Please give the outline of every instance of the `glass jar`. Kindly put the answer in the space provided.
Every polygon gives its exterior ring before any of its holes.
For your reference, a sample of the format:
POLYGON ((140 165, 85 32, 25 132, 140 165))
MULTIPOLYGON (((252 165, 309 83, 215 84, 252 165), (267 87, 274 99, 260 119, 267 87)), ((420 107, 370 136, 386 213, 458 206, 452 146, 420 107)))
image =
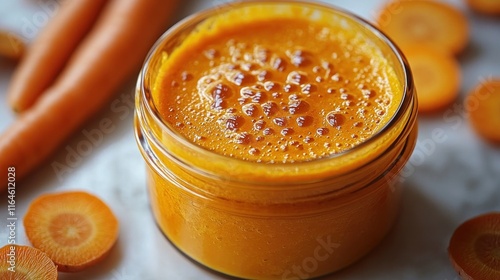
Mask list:
POLYGON ((401 190, 395 182, 399 173, 414 149, 417 132, 417 106, 416 95, 408 64, 396 46, 383 34, 367 22, 349 13, 328 5, 299 1, 248 1, 229 4, 198 13, 182 21, 165 33, 153 47, 140 74, 137 86, 135 124, 136 138, 141 152, 147 164, 147 182, 152 209, 158 225, 171 243, 193 260, 216 271, 241 278, 260 279, 302 279, 316 277, 336 271, 356 261, 373 249, 389 231, 397 216, 401 190), (395 72, 402 89, 402 100, 398 109, 383 128, 366 141, 344 152, 327 157, 304 162, 266 164, 226 157, 204 149, 185 139, 159 116, 152 93, 159 69, 170 53, 201 23, 235 9, 244 9, 253 5, 266 5, 266 9, 279 11, 291 5, 331 15, 332 20, 342 21, 371 40, 380 50, 395 72))

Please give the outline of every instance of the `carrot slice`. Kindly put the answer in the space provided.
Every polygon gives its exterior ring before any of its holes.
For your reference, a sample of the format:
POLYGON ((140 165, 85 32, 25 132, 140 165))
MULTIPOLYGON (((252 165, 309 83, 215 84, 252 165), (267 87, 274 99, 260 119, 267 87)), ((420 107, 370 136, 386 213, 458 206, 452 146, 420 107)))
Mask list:
POLYGON ((24 279, 29 280, 33 279, 48 280, 57 280, 57 270, 56 266, 48 256, 43 252, 33 247, 17 245, 6 245, 0 249, 0 279, 5 280, 22 280, 24 279))
POLYGON ((451 238, 449 245, 448 251, 450 259, 455 268, 463 279, 486 280, 496 280, 500 279, 500 212, 495 212, 482 215, 471 219, 465 222, 456 229, 451 238))
POLYGON ((414 47, 406 50, 404 53, 409 62, 412 72, 417 92, 420 113, 431 113, 443 108, 453 102, 457 97, 460 85, 461 77, 459 64, 454 57, 450 56, 431 48, 421 47, 414 47))
POLYGON ((380 13, 377 19, 377 23, 381 30, 387 33, 403 50, 408 47, 415 46, 427 45, 440 50, 454 54, 460 53, 467 46, 469 35, 469 29, 466 17, 457 9, 447 4, 436 1, 424 0, 417 0, 413 1, 401 1, 393 2, 385 6, 380 13))
POLYGON ((88 193, 77 191, 43 195, 32 202, 24 219, 24 225, 27 237, 34 246, 47 254, 58 266, 58 271, 71 272, 80 271, 101 261, 108 253, 117 239, 118 233, 118 221, 107 205, 98 198, 88 193))
POLYGON ((487 15, 491 15, 496 16, 500 15, 500 1, 496 0, 467 0, 467 3, 470 8, 477 12, 487 15))
POLYGON ((469 114, 472 126, 479 135, 494 143, 500 144, 500 78, 488 80, 480 84, 470 93, 465 102, 466 108, 469 114))
POLYGON ((0 56, 8 57, 8 58, 16 60, 20 58, 24 53, 25 49, 25 45, 22 39, 12 33, 5 31, 0 30, 0 56))

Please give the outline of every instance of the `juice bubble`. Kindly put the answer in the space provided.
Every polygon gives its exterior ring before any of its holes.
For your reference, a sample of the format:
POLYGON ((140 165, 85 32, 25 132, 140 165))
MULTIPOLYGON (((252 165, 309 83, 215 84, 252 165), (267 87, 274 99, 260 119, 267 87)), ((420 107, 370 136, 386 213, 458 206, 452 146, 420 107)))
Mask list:
POLYGON ((342 100, 347 100, 352 99, 352 96, 346 93, 342 93, 340 97, 341 97, 342 100))
POLYGON ((201 141, 206 139, 206 137, 199 135, 195 135, 194 139, 196 140, 194 141, 201 141))
POLYGON ((225 128, 231 131, 234 131, 240 127, 241 127, 243 120, 240 116, 233 114, 225 114, 220 118, 218 122, 224 125, 225 128))
POLYGON ((263 130, 263 134, 266 135, 270 135, 274 134, 274 130, 271 128, 266 128, 263 130))
POLYGON ((285 60, 275 55, 271 58, 270 64, 271 63, 272 68, 273 68, 281 72, 283 72, 286 68, 286 64, 285 60))
POLYGON ((307 144, 313 142, 314 140, 314 138, 309 136, 308 136, 306 137, 305 137, 303 141, 305 141, 303 142, 307 144))
POLYGON ((255 155, 259 153, 260 152, 257 148, 253 148, 253 147, 249 149, 249 154, 251 155, 255 155))
POLYGON ((330 62, 323 60, 321 62, 321 67, 326 70, 328 71, 332 69, 333 69, 333 65, 330 62))
POLYGON ((253 101, 251 102, 259 103, 263 100, 264 94, 255 86, 247 86, 240 89, 240 96, 246 99, 250 99, 253 101))
POLYGON ((188 81, 192 79, 193 77, 189 72, 185 71, 184 70, 181 74, 181 79, 184 81, 188 81))
POLYGON ((279 117, 273 119, 273 123, 277 125, 282 127, 286 125, 286 121, 285 118, 279 117))
POLYGON ((374 90, 363 89, 361 92, 362 92, 363 97, 368 98, 372 98, 376 96, 376 94, 374 90))
POLYGON ((288 104, 288 110, 290 114, 298 114, 305 113, 307 110, 309 106, 306 102, 302 100, 298 100, 294 99, 295 100, 290 100, 288 104))
POLYGON ((255 104, 251 103, 250 104, 246 104, 242 106, 242 109, 245 114, 249 116, 254 116, 256 112, 257 108, 255 104))
POLYGON ((307 75, 305 72, 299 71, 291 71, 288 75, 286 81, 289 84, 301 85, 301 84, 305 83, 307 79, 307 75))
POLYGON ((210 60, 214 60, 218 54, 219 53, 215 50, 213 49, 209 49, 203 52, 206 58, 210 60))
POLYGON ((248 98, 245 97, 241 97, 237 99, 240 105, 244 105, 246 102, 247 104, 248 98))
POLYGON ((214 110, 219 110, 219 111, 225 108, 226 107, 226 103, 225 102, 221 97, 217 96, 215 96, 212 103, 211 108, 216 109, 214 110))
POLYGON ((249 53, 244 53, 243 58, 245 61, 249 62, 254 60, 254 58, 253 54, 249 53))
POLYGON ((212 108, 217 110, 221 110, 225 108, 225 99, 229 97, 231 94, 231 90, 227 85, 220 83, 211 83, 206 86, 201 92, 201 96, 208 100, 212 102, 211 106, 212 108))
POLYGON ((309 95, 313 89, 313 86, 312 85, 308 83, 309 84, 305 84, 301 85, 301 91, 304 95, 305 94, 309 95))
POLYGON ((332 81, 339 82, 341 79, 340 75, 337 73, 333 75, 332 74, 331 79, 332 81))
POLYGON ((311 63, 310 55, 305 51, 303 50, 297 50, 291 51, 287 50, 286 53, 290 60, 292 64, 298 67, 305 66, 311 63))
POLYGON ((266 122, 262 120, 259 120, 255 122, 254 125, 254 129, 259 130, 260 130, 264 129, 266 122))
POLYGON ((345 117, 341 114, 334 112, 330 112, 326 115, 326 119, 329 124, 333 127, 337 127, 341 126, 344 122, 345 121, 345 117))
POLYGON ((263 111, 266 116, 270 116, 274 114, 278 111, 278 107, 275 102, 274 102, 269 101, 262 104, 261 103, 261 107, 263 111))
POLYGON ((231 71, 226 73, 226 79, 234 84, 240 87, 247 78, 245 74, 243 72, 239 71, 231 71))
POLYGON ((229 97, 231 94, 231 90, 227 85, 220 83, 219 83, 215 85, 215 86, 212 90, 212 96, 214 97, 216 96, 224 99, 229 97))
POLYGON ((264 70, 261 70, 257 72, 257 77, 258 81, 262 82, 269 78, 270 75, 268 71, 264 70))
POLYGON ((259 103, 264 99, 264 94, 262 92, 258 92, 254 97, 251 98, 252 102, 259 103))
POLYGON ((285 136, 289 135, 293 133, 293 129, 291 128, 285 128, 281 130, 281 134, 284 136, 285 136))
POLYGON ((241 69, 248 72, 252 70, 254 67, 255 66, 251 63, 242 63, 240 66, 241 69))
POLYGON ((293 94, 289 95, 288 99, 291 101, 295 101, 299 100, 299 96, 296 94, 293 94))
POLYGON ((242 133, 236 134, 235 139, 234 137, 234 142, 238 144, 248 144, 250 141, 250 135, 248 133, 244 132, 242 133))
POLYGON ((269 81, 265 81, 263 85, 265 90, 268 91, 276 90, 278 89, 278 85, 276 83, 269 81))
POLYGON ((288 92, 292 92, 294 88, 294 85, 290 84, 286 84, 283 89, 284 89, 284 91, 288 93, 288 92))
POLYGON ((296 120, 298 126, 301 127, 309 126, 312 122, 313 118, 309 116, 298 116, 296 120))
POLYGON ((329 130, 327 128, 323 127, 322 128, 318 128, 316 131, 317 134, 321 136, 323 136, 327 134, 328 134, 329 130))
POLYGON ((262 65, 266 63, 268 61, 269 57, 269 50, 261 46, 256 45, 254 48, 254 54, 255 60, 261 64, 262 65))

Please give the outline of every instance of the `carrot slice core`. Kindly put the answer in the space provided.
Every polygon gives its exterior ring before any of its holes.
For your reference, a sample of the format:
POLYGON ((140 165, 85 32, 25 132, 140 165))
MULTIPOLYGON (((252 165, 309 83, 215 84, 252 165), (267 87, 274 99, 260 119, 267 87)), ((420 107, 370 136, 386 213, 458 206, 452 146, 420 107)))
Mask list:
POLYGON ((109 252, 111 248, 116 241, 118 233, 118 221, 107 205, 98 198, 85 192, 67 192, 63 193, 50 194, 39 197, 31 204, 24 219, 24 224, 27 236, 33 246, 43 251, 57 264, 60 271, 72 272, 82 270, 102 260, 109 252))
POLYGON ((49 230, 51 234, 52 239, 63 246, 69 247, 73 246, 77 246, 85 242, 91 235, 93 229, 91 224, 85 216, 80 214, 72 213, 65 213, 54 217, 49 226, 49 230))

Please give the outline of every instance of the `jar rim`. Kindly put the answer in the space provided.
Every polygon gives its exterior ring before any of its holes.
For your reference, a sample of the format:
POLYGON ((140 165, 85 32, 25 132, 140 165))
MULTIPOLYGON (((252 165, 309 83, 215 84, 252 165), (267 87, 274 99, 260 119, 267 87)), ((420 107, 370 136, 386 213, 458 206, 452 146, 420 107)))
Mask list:
MULTIPOLYGON (((364 141, 346 150, 326 156, 303 161, 287 162, 274 162, 272 165, 278 168, 283 167, 289 168, 291 166, 298 168, 329 161, 341 158, 354 153, 365 148, 380 139, 386 133, 398 124, 400 120, 404 118, 406 113, 404 109, 409 107, 414 100, 414 85, 409 64, 399 47, 383 32, 366 20, 359 16, 335 5, 316 1, 302 0, 247 0, 243 1, 237 0, 212 7, 193 14, 185 18, 174 25, 161 35, 152 47, 147 55, 139 76, 138 86, 140 98, 147 101, 149 93, 145 84, 145 79, 155 55, 162 50, 163 43, 176 36, 184 27, 188 26, 197 19, 205 20, 218 13, 230 11, 236 5, 242 5, 240 7, 264 4, 278 4, 303 5, 306 7, 319 8, 342 16, 350 19, 361 27, 366 29, 386 46, 388 47, 395 56, 398 62, 393 66, 401 69, 404 79, 402 86, 402 98, 397 108, 394 113, 384 125, 376 132, 364 141)), ((159 125, 163 132, 166 133, 176 141, 194 152, 203 154, 217 160, 224 160, 230 164, 232 163, 250 165, 262 165, 261 162, 246 160, 234 157, 226 156, 204 148, 196 144, 184 137, 163 120, 154 106, 153 102, 143 102, 144 107, 149 115, 153 118, 154 122, 159 125)), ((162 152, 166 152, 163 146, 159 146, 162 152)))

